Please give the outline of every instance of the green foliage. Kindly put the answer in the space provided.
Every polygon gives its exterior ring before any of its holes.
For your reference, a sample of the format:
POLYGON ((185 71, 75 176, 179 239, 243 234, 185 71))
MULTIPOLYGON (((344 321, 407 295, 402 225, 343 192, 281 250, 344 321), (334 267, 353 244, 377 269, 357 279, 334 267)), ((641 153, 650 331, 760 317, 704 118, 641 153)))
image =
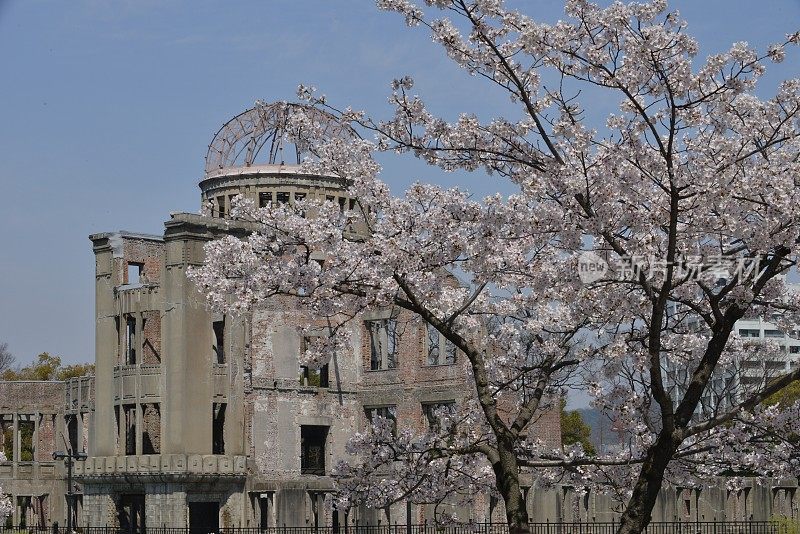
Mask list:
POLYGON ((86 363, 84 364, 79 364, 69 365, 61 368, 57 374, 58 380, 66 380, 70 378, 92 375, 94 375, 94 364, 86 363))
MULTIPOLYGON (((33 441, 34 427, 33 423, 23 422, 19 422, 19 428, 20 450, 20 457, 19 461, 26 462, 34 461, 34 445, 33 441)), ((14 460, 13 439, 13 427, 7 426, 3 431, 3 452, 8 462, 14 460)))
POLYGON ((587 455, 594 456, 596 452, 590 438, 591 436, 591 428, 583 419, 579 411, 566 411, 566 398, 561 398, 561 436, 563 445, 570 445, 580 443, 587 455))
POLYGON ((797 520, 790 517, 782 516, 772 516, 771 521, 776 527, 777 534, 800 534, 800 521, 797 520))
POLYGON ((20 461, 25 462, 30 462, 34 460, 34 446, 33 441, 34 425, 32 422, 25 424, 19 424, 20 454, 20 461))
POLYGON ((7 461, 12 461, 14 456, 13 451, 13 428, 9 427, 3 429, 3 452, 7 461))
POLYGON ((0 374, 1 380, 16 381, 32 380, 37 381, 48 381, 55 380, 62 381, 74 377, 89 375, 94 373, 94 364, 79 364, 62 366, 61 358, 57 356, 51 356, 49 353, 45 352, 38 356, 35 362, 27 366, 7 369, 0 374))
MULTIPOLYGON (((778 405, 779 408, 783 409, 791 406, 800 399, 800 381, 795 381, 772 395, 763 401, 763 404, 768 405, 778 405)), ((800 435, 792 434, 787 438, 796 446, 800 440, 800 435)), ((789 531, 788 534, 800 534, 800 531, 789 531)), ((787 534, 782 532, 779 534, 787 534)))
POLYGON ((795 381, 772 395, 763 401, 764 404, 769 405, 777 404, 782 408, 790 406, 800 399, 800 381, 795 381))

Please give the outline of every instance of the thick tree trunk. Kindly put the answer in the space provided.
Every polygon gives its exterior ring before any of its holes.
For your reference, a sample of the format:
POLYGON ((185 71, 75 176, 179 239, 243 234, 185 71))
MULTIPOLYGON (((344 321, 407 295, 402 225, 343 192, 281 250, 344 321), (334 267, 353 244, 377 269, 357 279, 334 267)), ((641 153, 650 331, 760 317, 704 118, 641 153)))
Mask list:
POLYGON ((652 519, 652 511, 661 488, 667 466, 673 457, 679 444, 669 434, 662 432, 657 440, 649 449, 631 496, 625 510, 620 519, 620 524, 617 534, 637 534, 642 533, 652 519))
POLYGON ((519 466, 513 450, 513 443, 502 443, 498 445, 499 460, 493 463, 493 470, 495 474, 498 489, 504 501, 507 521, 509 528, 510 534, 527 534, 529 530, 527 509, 519 481, 519 466))

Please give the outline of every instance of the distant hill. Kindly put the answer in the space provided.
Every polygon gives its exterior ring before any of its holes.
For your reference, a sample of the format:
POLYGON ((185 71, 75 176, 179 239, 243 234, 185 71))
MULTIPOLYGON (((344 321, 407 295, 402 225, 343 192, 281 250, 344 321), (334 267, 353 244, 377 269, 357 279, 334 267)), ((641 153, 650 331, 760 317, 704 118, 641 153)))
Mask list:
POLYGON ((620 445, 622 442, 622 433, 612 428, 612 422, 597 409, 589 408, 577 409, 583 419, 591 428, 591 441, 597 451, 601 451, 610 446, 620 445))

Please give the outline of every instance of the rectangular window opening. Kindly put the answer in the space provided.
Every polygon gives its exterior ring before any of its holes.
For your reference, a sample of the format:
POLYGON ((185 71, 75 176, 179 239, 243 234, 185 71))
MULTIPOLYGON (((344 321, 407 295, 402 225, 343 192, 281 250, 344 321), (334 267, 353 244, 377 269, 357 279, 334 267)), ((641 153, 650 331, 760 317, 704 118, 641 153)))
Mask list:
POLYGON ((125 361, 126 365, 134 365, 137 363, 136 344, 136 322, 135 317, 127 316, 126 321, 126 337, 125 350, 126 356, 125 361))
POLYGON ((136 405, 124 405, 123 408, 124 415, 125 443, 125 455, 136 455, 136 435, 137 431, 136 426, 136 405))
POLYGON ((214 336, 214 341, 213 350, 216 363, 223 364, 226 362, 224 345, 225 325, 225 320, 223 316, 223 319, 219 321, 214 321, 212 325, 214 336))
POLYGON ((325 449, 328 427, 326 426, 303 425, 301 428, 301 473, 305 474, 320 475, 325 475, 325 449))
POLYGON ((427 339, 427 365, 438 365, 440 358, 440 333, 436 328, 431 325, 426 323, 427 339))
POLYGON ((276 195, 276 200, 278 204, 288 204, 290 200, 290 193, 288 192, 277 192, 276 195))
POLYGON ((327 363, 319 369, 314 369, 307 366, 300 366, 300 381, 301 385, 323 388, 329 388, 329 368, 327 363))
POLYGON ((212 430, 212 454, 219 455, 225 454, 224 433, 225 421, 226 403, 214 403, 212 409, 213 413, 212 430))
POLYGON ((68 432, 68 438, 70 449, 70 451, 79 451, 78 433, 78 419, 77 415, 67 415, 66 418, 66 424, 68 432))
MULTIPOLYGON (((299 370, 300 374, 299 379, 301 385, 324 388, 329 388, 329 364, 326 364, 318 369, 303 365, 300 366, 299 370)), ((314 338, 306 336, 301 339, 301 344, 300 349, 301 355, 307 351, 309 346, 314 338)))
POLYGON ((18 420, 18 432, 20 461, 25 462, 34 462, 35 448, 34 438, 35 424, 33 420, 33 416, 19 416, 21 420, 18 420))
POLYGON ((34 524, 28 524, 28 518, 34 514, 32 500, 32 496, 17 496, 17 507, 18 526, 23 528, 32 527, 38 526, 34 524))
POLYGON ((441 416, 445 413, 453 413, 455 409, 455 401, 442 401, 440 402, 422 403, 422 410, 428 425, 429 430, 436 432, 442 431, 441 420, 441 416))
POLYGON ((272 205, 272 192, 259 192, 259 207, 262 208, 272 205))
POLYGON ((448 365, 452 365, 456 362, 456 358, 457 348, 453 343, 446 339, 445 344, 445 359, 444 364, 448 365))
POLYGON ((126 284, 141 284, 141 275, 143 271, 144 266, 142 263, 128 262, 127 265, 127 275, 126 284))
POLYGON ((379 417, 390 420, 392 423, 392 434, 396 436, 397 432, 396 407, 397 406, 391 405, 384 406, 366 407, 364 409, 365 415, 370 424, 374 423, 374 418, 379 417))
POLYGON ((161 419, 160 414, 160 405, 156 403, 143 404, 142 439, 142 454, 146 455, 153 454, 160 454, 161 419))
POLYGON ((259 524, 261 531, 270 528, 270 515, 272 498, 271 494, 266 493, 264 494, 260 494, 258 499, 259 515, 259 524))
POLYGON ((2 441, 2 450, 5 456, 7 462, 13 462, 15 459, 13 441, 14 436, 13 433, 13 414, 4 414, 0 416, 0 438, 2 441))
MULTIPOLYGON (((306 197, 306 193, 301 193, 295 192, 294 195, 294 200, 297 201, 303 201, 306 197)), ((306 217, 306 213, 304 209, 300 210, 299 208, 298 210, 302 217, 306 217)))
POLYGON ((397 320, 393 318, 388 319, 372 320, 366 321, 366 326, 369 333, 370 341, 370 370, 376 370, 393 369, 397 367, 397 353, 399 337, 397 320))
POLYGON ((137 495, 121 495, 117 501, 117 517, 119 529, 130 534, 137 534, 145 532, 145 496, 141 494, 137 495))

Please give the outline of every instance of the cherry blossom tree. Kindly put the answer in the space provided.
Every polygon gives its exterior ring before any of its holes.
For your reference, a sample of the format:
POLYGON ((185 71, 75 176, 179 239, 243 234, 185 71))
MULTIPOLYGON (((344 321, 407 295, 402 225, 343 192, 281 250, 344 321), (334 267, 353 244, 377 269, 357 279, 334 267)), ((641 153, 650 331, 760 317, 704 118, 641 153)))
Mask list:
POLYGON ((312 200, 258 209, 244 199, 233 212, 254 231, 247 238, 225 237, 206 246, 207 263, 190 274, 215 307, 230 311, 248 309, 278 295, 292 295, 316 317, 328 318, 329 332, 303 355, 308 364, 319 365, 347 346, 347 328, 367 310, 395 308, 410 312, 458 348, 474 391, 456 410, 438 414, 442 422, 425 435, 393 434, 382 420, 353 440, 352 450, 362 458, 340 468, 343 499, 381 506, 404 498, 432 503, 487 487, 501 495, 510 529, 524 532, 528 521, 519 476, 528 469, 545 481, 568 479, 580 488, 609 491, 621 501, 620 534, 644 531, 664 481, 693 484, 723 472, 777 476, 796 471, 797 407, 764 406, 761 401, 800 378, 800 370, 765 377, 703 407, 727 369, 774 348, 746 343, 733 330, 738 319, 762 315, 787 330, 800 322, 797 295, 786 290, 785 275, 795 267, 800 209, 800 80, 783 81, 772 98, 762 100, 754 92, 768 62, 783 62, 787 47, 800 43, 800 34, 789 35, 762 54, 739 42, 728 51, 697 62, 697 44, 686 32, 686 23, 661 0, 599 7, 584 0, 568 0, 565 20, 549 26, 504 6, 502 0, 427 0, 423 7, 404 0, 379 0, 380 8, 401 13, 409 26, 425 27, 454 62, 516 103, 517 115, 483 123, 469 113, 450 124, 427 109, 408 76, 395 81, 390 99, 396 111, 388 121, 332 105, 309 88, 300 87, 299 96, 364 135, 353 140, 314 138, 321 127, 300 111, 292 118, 296 140, 316 156, 305 163, 306 171, 345 178, 359 206, 341 213, 337 204, 312 200), (583 385, 598 407, 629 432, 628 446, 614 455, 587 456, 578 446, 551 452, 529 438, 530 428, 559 386, 583 385), (372 154, 378 150, 411 154, 442 170, 482 171, 517 186, 515 194, 474 200, 464 191, 417 183, 401 197, 391 197, 372 154), (615 96, 620 106, 603 124, 589 125, 582 94, 615 96))
MULTIPOLYGON (((2 490, 2 487, 0 487, 0 520, 2 520, 9 516, 13 510, 9 496, 5 495, 2 490)), ((7 461, 4 453, 0 450, 0 463, 7 461)))

